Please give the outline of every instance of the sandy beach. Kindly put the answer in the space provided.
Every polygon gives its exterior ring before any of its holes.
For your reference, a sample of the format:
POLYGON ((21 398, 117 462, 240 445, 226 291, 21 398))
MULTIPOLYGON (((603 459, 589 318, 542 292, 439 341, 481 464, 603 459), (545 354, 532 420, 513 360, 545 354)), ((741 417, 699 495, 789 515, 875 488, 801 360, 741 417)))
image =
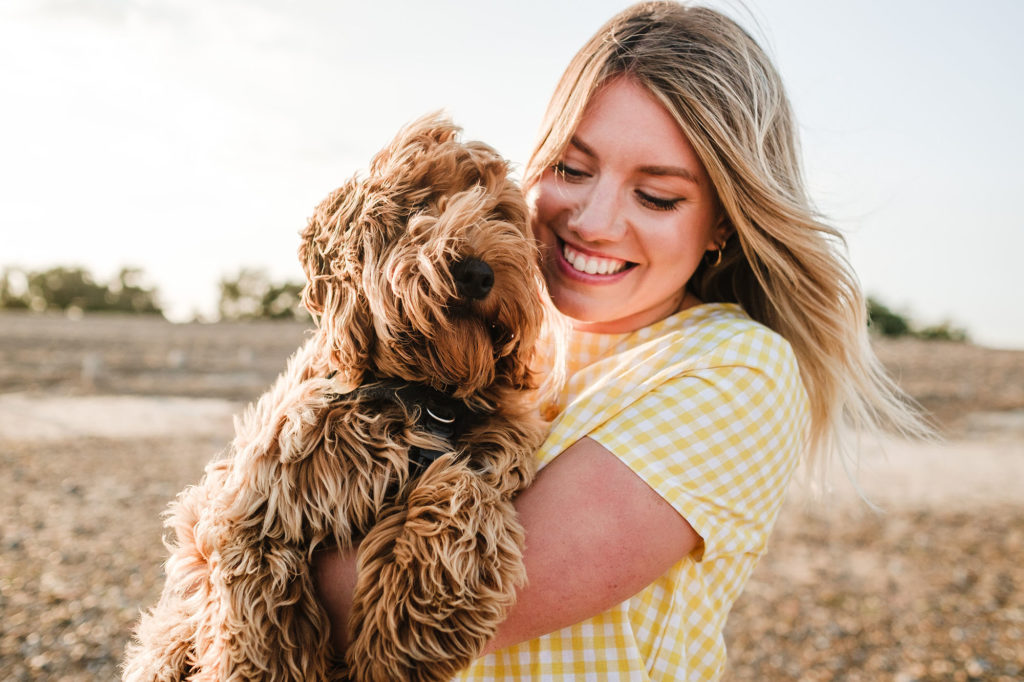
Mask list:
MULTIPOLYGON (((998 351, 965 344, 911 341, 878 341, 879 355, 905 388, 934 416, 944 438, 934 443, 909 443, 893 438, 863 444, 858 480, 878 510, 868 507, 839 470, 832 473, 832 492, 819 499, 805 485, 795 484, 767 554, 732 613, 727 630, 730 662, 726 680, 1024 680, 1024 469, 1024 351, 998 351)), ((305 333, 302 325, 286 323, 174 325, 156 319, 89 316, 80 320, 5 314, 0 318, 0 678, 12 680, 90 680, 115 678, 124 643, 140 610, 154 602, 162 581, 161 511, 180 488, 198 479, 205 463, 232 438, 232 418, 274 378, 305 333)))

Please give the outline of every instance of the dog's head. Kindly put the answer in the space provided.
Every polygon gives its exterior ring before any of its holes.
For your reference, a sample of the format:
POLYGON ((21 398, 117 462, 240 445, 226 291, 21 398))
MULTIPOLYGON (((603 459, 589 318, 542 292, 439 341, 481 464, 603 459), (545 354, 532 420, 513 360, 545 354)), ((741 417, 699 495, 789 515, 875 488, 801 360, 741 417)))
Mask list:
POLYGON ((485 143, 458 141, 459 128, 437 114, 419 119, 402 130, 373 160, 367 176, 355 176, 321 203, 302 234, 300 256, 308 281, 302 297, 330 346, 329 365, 349 384, 358 384, 365 372, 430 384, 461 398, 483 396, 491 386, 533 388, 531 366, 537 342, 553 310, 544 291, 536 244, 529 231, 527 206, 519 188, 509 179, 507 162, 485 143))

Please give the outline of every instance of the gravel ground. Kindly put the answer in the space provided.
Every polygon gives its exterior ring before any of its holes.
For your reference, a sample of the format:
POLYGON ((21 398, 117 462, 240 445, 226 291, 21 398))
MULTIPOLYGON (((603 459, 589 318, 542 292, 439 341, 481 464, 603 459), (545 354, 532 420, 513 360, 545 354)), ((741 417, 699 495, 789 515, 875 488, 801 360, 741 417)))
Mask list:
POLYGON ((1024 508, 1007 506, 968 512, 945 512, 933 509, 903 510, 882 515, 830 515, 790 508, 778 524, 772 545, 731 614, 727 629, 730 671, 727 680, 836 680, 869 682, 879 680, 1024 680, 1024 572, 1020 560, 1024 553, 1024 508))
POLYGON ((142 608, 155 602, 162 580, 161 510, 186 483, 194 482, 205 461, 223 445, 223 441, 164 438, 153 440, 120 440, 86 438, 38 443, 0 442, 0 611, 0 678, 7 680, 114 680, 125 641, 142 608))
MULTIPOLYGON (((204 464, 230 439, 230 414, 263 390, 304 335, 301 325, 177 325, 135 318, 87 318, 79 321, 4 315, 0 317, 0 645, 0 680, 112 680, 133 621, 160 591, 162 558, 160 512, 179 489, 198 478, 204 464), (193 403, 152 396, 205 398, 198 415, 193 403), (129 411, 120 401, 126 394, 140 397, 129 411)), ((1024 352, 996 351, 960 344, 898 343, 879 344, 879 354, 954 439, 941 456, 966 455, 955 468, 914 464, 908 474, 927 481, 935 496, 883 494, 884 514, 877 514, 843 496, 826 503, 809 503, 798 493, 783 512, 771 547, 734 610, 727 629, 730 657, 728 680, 1023 680, 1024 672, 1024 506, 1018 476, 999 479, 999 462, 1018 464, 1024 456, 1024 352), (976 496, 977 480, 956 472, 974 471, 993 487, 976 496)))

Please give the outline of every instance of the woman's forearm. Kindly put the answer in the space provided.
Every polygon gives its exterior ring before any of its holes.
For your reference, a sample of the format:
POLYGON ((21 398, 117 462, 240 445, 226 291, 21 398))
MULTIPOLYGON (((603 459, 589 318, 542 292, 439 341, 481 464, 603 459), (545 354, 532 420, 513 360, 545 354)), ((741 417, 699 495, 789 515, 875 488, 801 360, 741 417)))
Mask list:
POLYGON ((534 484, 515 501, 526 532, 525 564, 529 583, 519 591, 516 603, 483 653, 487 653, 549 633, 599 614, 642 590, 695 548, 701 539, 677 511, 611 452, 586 437, 563 452, 539 474, 534 484))
MULTIPOLYGON (((516 603, 485 649, 485 654, 571 625, 603 612, 644 588, 695 548, 701 539, 680 514, 614 455, 586 437, 561 454, 539 474, 533 485, 519 496, 515 503, 526 532, 525 562, 528 584, 518 592, 516 603)), ((332 640, 337 651, 344 650, 347 637, 346 626, 356 578, 355 552, 343 555, 324 550, 315 558, 314 573, 321 601, 332 619, 332 640)))

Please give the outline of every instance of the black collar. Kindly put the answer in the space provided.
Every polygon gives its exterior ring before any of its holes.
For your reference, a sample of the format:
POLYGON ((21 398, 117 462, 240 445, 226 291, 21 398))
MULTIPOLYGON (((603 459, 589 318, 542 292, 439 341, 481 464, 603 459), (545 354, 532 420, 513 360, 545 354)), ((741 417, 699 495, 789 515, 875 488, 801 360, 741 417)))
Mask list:
POLYGON ((381 379, 367 373, 362 384, 351 392, 339 394, 338 398, 351 396, 375 400, 382 400, 405 406, 419 406, 417 427, 445 442, 448 447, 444 450, 435 450, 412 446, 409 452, 411 474, 422 472, 436 459, 453 449, 464 428, 466 419, 473 411, 465 402, 427 384, 408 382, 395 379, 381 379))

